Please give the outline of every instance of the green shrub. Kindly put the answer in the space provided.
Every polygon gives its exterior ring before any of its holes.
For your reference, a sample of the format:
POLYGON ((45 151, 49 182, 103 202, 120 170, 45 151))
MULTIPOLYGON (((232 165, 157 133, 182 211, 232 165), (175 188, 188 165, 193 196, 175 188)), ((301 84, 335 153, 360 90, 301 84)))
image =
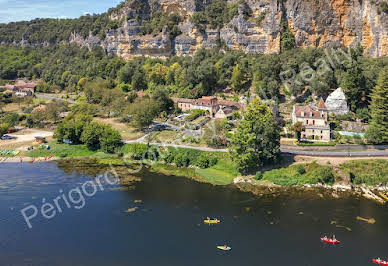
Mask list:
POLYGON ((302 175, 306 173, 306 171, 303 165, 299 164, 300 165, 297 165, 296 164, 295 169, 298 173, 298 174, 302 175))
POLYGON ((302 165, 293 165, 286 168, 277 169, 265 172, 263 176, 263 180, 266 180, 278 185, 293 185, 316 184, 321 183, 328 184, 332 184, 335 178, 333 170, 330 166, 321 166, 314 162, 314 163, 302 165))
POLYGON ((174 160, 174 164, 175 163, 177 167, 188 167, 190 164, 190 160, 187 155, 188 154, 183 153, 179 153, 175 156, 174 160))
POLYGON ((263 177, 263 173, 260 171, 258 171, 255 175, 255 179, 257 180, 261 180, 263 177))
POLYGON ((388 162, 384 160, 355 160, 357 161, 352 161, 344 163, 340 165, 340 170, 345 173, 349 174, 352 182, 357 185, 363 184, 372 185, 380 185, 378 184, 388 185, 388 162))
POLYGON ((197 160, 196 165, 199 167, 204 169, 209 167, 209 160, 206 155, 201 155, 197 160))
POLYGON ((215 166, 218 162, 218 158, 214 156, 210 157, 209 158, 209 167, 215 166))
POLYGON ((145 155, 146 155, 148 148, 149 147, 145 144, 141 144, 135 143, 137 144, 127 144, 122 147, 120 152, 123 154, 128 156, 133 159, 138 160, 142 160, 145 155))

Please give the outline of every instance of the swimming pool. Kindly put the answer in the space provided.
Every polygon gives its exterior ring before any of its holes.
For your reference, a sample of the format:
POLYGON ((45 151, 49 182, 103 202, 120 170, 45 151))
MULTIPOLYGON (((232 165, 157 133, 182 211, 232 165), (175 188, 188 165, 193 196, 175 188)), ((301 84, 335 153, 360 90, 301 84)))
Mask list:
POLYGON ((339 134, 345 136, 357 136, 364 137, 365 134, 363 133, 350 132, 344 131, 339 131, 339 134))

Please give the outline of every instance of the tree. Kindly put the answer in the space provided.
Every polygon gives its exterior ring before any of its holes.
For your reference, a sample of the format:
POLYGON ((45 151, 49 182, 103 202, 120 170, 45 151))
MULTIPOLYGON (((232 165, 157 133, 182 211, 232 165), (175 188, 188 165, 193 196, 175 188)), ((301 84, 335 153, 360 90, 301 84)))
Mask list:
POLYGON ((1 137, 8 132, 9 126, 9 124, 5 123, 1 123, 0 126, 0 137, 1 137))
POLYGON ((145 90, 147 89, 147 85, 144 79, 144 74, 142 72, 138 71, 136 71, 133 76, 131 85, 132 89, 138 91, 145 90))
POLYGON ((255 170, 265 164, 273 162, 277 160, 280 153, 280 128, 275 120, 271 111, 268 106, 262 105, 258 99, 254 99, 243 114, 243 118, 238 126, 237 130, 232 137, 229 149, 232 159, 237 165, 237 167, 240 172, 245 174, 255 170))
POLYGON ((164 112, 168 113, 172 110, 174 106, 174 102, 172 100, 168 95, 167 91, 162 88, 159 88, 153 93, 152 98, 158 106, 158 111, 159 113, 164 112))
POLYGON ((81 138, 85 126, 89 124, 92 120, 92 117, 87 115, 81 114, 75 114, 73 113, 66 117, 62 123, 58 124, 57 128, 55 132, 54 137, 57 138, 58 142, 63 142, 63 140, 69 140, 74 144, 78 144, 82 143, 81 138))
POLYGON ((81 137, 81 142, 85 144, 89 150, 93 150, 94 151, 99 150, 101 146, 100 141, 100 137, 104 132, 104 128, 101 124, 94 122, 90 123, 84 127, 81 137))
POLYGON ((137 99, 134 103, 129 106, 127 112, 131 117, 131 118, 133 125, 139 128, 143 128, 150 125, 155 117, 157 116, 159 107, 157 103, 153 100, 151 99, 143 98, 141 99, 137 99))
POLYGON ((121 145, 121 136, 119 132, 115 129, 114 129, 109 125, 105 125, 104 128, 102 135, 100 137, 100 144, 101 150, 107 153, 114 153, 117 148, 121 145))
POLYGON ((294 131, 297 137, 297 141, 300 142, 301 137, 301 133, 306 129, 302 122, 298 122, 296 123, 292 126, 292 130, 294 131))
POLYGON ((280 26, 282 27, 281 38, 281 50, 284 51, 289 50, 296 47, 296 45, 295 38, 293 34, 290 30, 287 21, 282 19, 281 24, 280 26))
POLYGON ((239 64, 238 64, 234 66, 231 79, 231 86, 235 92, 239 92, 240 91, 243 89, 244 81, 244 75, 239 64))
POLYGON ((386 66, 380 73, 377 85, 374 89, 371 97, 372 99, 370 107, 371 113, 371 119, 370 126, 367 132, 366 137, 368 141, 375 144, 388 143, 388 66, 386 66))

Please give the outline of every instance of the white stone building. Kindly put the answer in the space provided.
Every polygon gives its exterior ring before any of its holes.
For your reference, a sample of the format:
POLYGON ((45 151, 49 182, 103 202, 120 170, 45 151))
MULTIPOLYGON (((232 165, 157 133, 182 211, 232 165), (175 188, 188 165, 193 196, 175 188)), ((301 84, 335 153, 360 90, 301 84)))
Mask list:
POLYGON ((305 131, 301 135, 302 140, 317 140, 330 141, 331 135, 330 127, 327 121, 328 115, 325 104, 322 98, 321 98, 318 106, 302 106, 294 105, 292 115, 292 120, 293 124, 300 122, 305 126, 305 131))

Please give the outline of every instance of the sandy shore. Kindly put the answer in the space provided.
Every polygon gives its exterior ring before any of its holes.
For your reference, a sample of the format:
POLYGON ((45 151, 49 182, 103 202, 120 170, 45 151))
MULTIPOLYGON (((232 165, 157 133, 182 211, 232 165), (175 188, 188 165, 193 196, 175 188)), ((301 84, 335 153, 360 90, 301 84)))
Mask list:
POLYGON ((55 161, 59 159, 60 158, 53 157, 49 159, 47 157, 46 161, 44 157, 37 158, 29 157, 21 157, 17 156, 15 157, 0 157, 0 163, 35 163, 42 162, 55 161))

